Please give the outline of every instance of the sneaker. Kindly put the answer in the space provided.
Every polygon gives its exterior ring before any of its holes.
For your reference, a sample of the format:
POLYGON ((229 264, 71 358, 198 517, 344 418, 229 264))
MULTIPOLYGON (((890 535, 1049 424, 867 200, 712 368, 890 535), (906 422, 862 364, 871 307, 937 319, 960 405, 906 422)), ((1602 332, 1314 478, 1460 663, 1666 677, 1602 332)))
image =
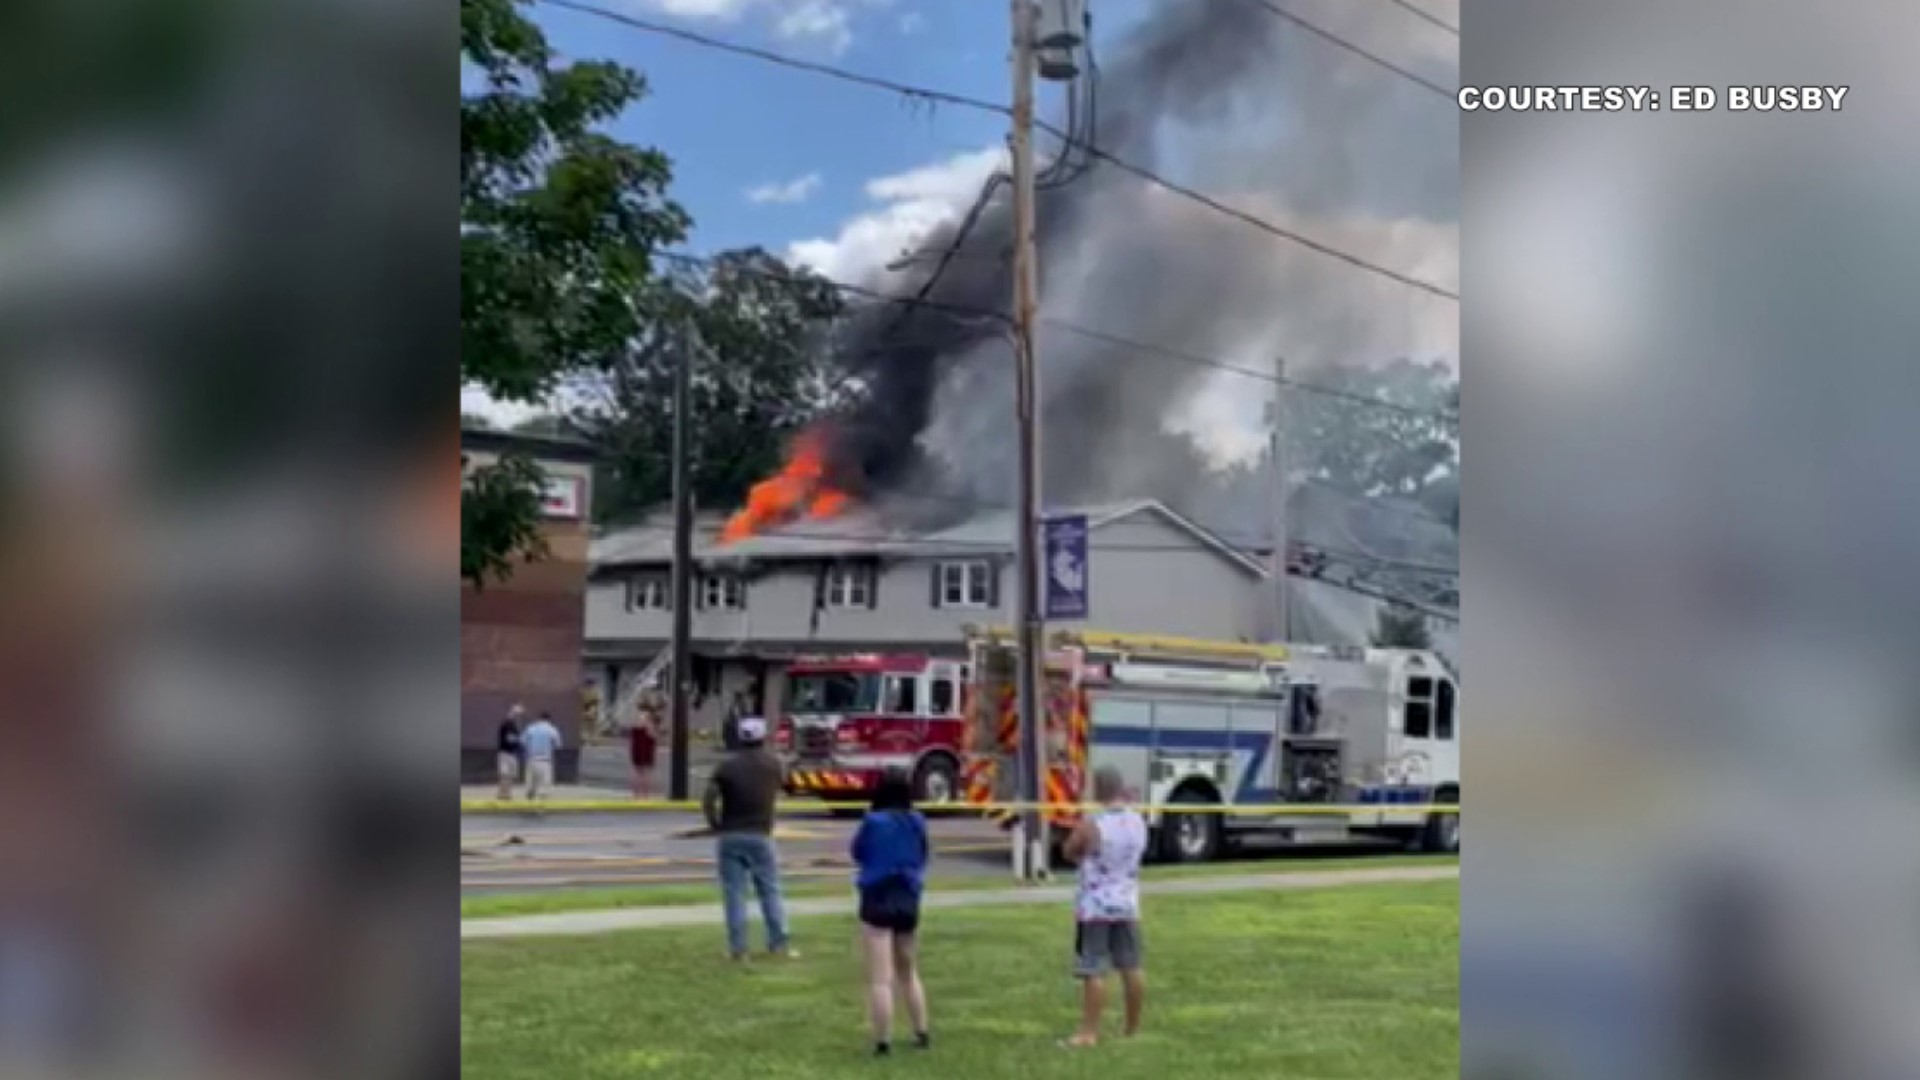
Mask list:
POLYGON ((882 1057, 891 1055, 891 1045, 887 1042, 880 1042, 875 1045, 874 1053, 876 1057, 882 1057))
POLYGON ((769 951, 769 955, 774 958, 791 961, 800 959, 801 955, 798 951, 791 948, 782 948, 769 951))
POLYGON ((929 1032, 920 1032, 915 1035, 915 1048, 922 1050, 929 1050, 931 1046, 931 1037, 929 1032))

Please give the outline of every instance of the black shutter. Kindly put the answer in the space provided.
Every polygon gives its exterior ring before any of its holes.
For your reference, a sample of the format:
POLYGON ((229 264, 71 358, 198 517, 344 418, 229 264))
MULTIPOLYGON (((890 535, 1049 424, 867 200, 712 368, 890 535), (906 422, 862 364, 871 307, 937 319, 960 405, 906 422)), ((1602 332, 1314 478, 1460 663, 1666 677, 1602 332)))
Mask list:
POLYGON ((868 590, 867 605, 870 610, 877 608, 877 597, 880 581, 879 564, 877 560, 866 565, 864 569, 868 577, 868 590))
POLYGON ((705 576, 696 574, 692 576, 691 587, 693 602, 693 608, 696 612, 705 609, 705 576))
POLYGON ((1003 560, 995 558, 987 560, 986 564, 988 572, 988 605, 992 608, 999 608, 1001 603, 1000 596, 1000 580, 1003 568, 1003 560))
POLYGON ((737 578, 739 605, 740 610, 746 610, 748 603, 748 596, 750 589, 750 579, 744 574, 737 578))
POLYGON ((930 606, 935 609, 941 609, 943 599, 942 580, 943 564, 935 562, 931 568, 930 606))

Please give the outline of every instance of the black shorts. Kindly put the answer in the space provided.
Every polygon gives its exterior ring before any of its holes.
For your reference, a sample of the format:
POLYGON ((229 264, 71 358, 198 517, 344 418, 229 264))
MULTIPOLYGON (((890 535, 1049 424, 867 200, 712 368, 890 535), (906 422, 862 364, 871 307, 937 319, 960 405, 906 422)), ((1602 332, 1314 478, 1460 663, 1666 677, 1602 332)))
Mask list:
POLYGON ((888 881, 870 888, 861 889, 859 895, 859 919, 864 925, 901 934, 916 933, 920 918, 920 898, 917 891, 909 883, 898 881, 888 881))

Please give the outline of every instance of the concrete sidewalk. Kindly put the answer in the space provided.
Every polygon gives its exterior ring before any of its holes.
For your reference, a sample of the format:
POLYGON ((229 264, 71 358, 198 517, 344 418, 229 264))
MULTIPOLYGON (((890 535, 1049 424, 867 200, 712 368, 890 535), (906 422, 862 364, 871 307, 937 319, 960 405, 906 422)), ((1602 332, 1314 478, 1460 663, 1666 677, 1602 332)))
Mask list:
MULTIPOLYGON (((631 789, 605 785, 557 784, 547 792, 545 797, 548 802, 616 801, 632 799, 631 789)), ((462 802, 492 802, 498 794, 497 785, 461 785, 460 796, 462 802)), ((525 798, 526 785, 522 782, 514 786, 511 802, 527 806, 529 813, 534 808, 525 798)))
MULTIPOLYGON (((717 894, 712 904, 558 913, 461 921, 461 940, 546 936, 575 936, 651 928, 720 925, 722 917, 717 894)), ((1458 865, 1442 867, 1392 867, 1376 869, 1207 876, 1146 881, 1141 888, 1148 895, 1205 894, 1262 890, 1287 891, 1358 885, 1438 881, 1458 879, 1458 865)), ((1065 905, 1074 897, 1072 885, 944 892, 929 891, 923 905, 929 909, 1036 904, 1065 905)), ((855 910, 852 896, 788 900, 786 907, 789 916, 848 915, 855 910)))

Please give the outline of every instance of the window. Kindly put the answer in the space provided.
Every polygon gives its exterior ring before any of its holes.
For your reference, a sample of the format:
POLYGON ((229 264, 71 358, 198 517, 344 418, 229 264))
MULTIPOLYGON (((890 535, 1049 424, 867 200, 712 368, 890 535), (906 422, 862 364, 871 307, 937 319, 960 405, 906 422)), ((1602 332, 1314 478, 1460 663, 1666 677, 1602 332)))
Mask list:
POLYGON ((737 577, 715 575, 704 577, 701 582, 700 606, 707 609, 739 609, 745 606, 745 584, 737 577))
POLYGON ((1296 735, 1313 735, 1319 731, 1320 703, 1317 686, 1310 684, 1295 684, 1291 687, 1289 715, 1290 719, 1289 733, 1296 735))
POLYGON ((919 679, 909 676, 888 676, 881 710, 889 713, 914 715, 918 713, 918 696, 919 679))
POLYGON ((929 712, 935 716, 950 716, 956 712, 956 685, 952 679, 943 677, 932 680, 930 684, 930 699, 929 712))
POLYGON ((1456 692, 1453 682, 1443 679, 1438 681, 1438 690, 1435 729, 1435 738, 1444 741, 1450 741, 1454 738, 1455 710, 1455 698, 1456 692))
POLYGON ((826 606, 836 608, 874 607, 873 567, 863 565, 836 565, 829 572, 826 582, 826 606))
POLYGON ((627 610, 671 610, 671 592, 668 579, 663 575, 648 575, 633 579, 628 583, 627 610))
POLYGON ((984 560, 939 563, 936 570, 935 606, 943 608, 983 608, 993 604, 992 564, 984 560))
POLYGON ((1407 738, 1427 739, 1432 737, 1433 695, 1433 679, 1422 676, 1409 678, 1405 712, 1404 733, 1407 738))
POLYGON ((790 710, 797 713, 826 713, 870 711, 878 701, 880 682, 877 676, 846 673, 822 673, 794 676, 790 687, 790 710))

